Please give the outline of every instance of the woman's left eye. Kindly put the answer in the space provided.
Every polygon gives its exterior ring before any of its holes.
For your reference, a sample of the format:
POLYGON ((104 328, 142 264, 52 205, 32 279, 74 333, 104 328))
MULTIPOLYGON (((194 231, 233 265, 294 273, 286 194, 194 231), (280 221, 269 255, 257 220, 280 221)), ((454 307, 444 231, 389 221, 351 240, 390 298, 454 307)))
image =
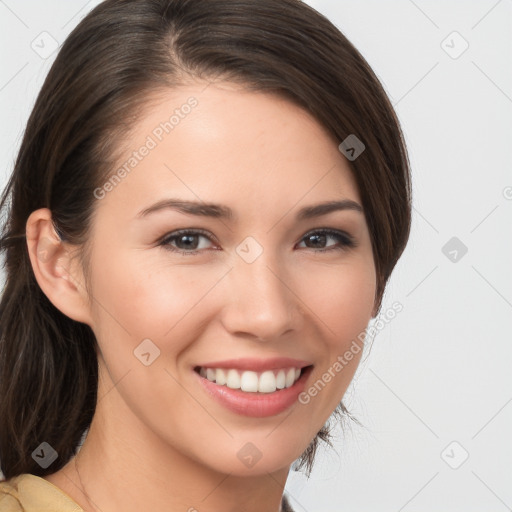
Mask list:
POLYGON ((352 236, 345 232, 328 229, 323 229, 310 232, 303 237, 303 239, 312 240, 314 241, 314 245, 316 244, 325 242, 328 238, 338 240, 338 244, 331 245, 326 248, 320 248, 317 252, 325 252, 335 250, 342 250, 356 247, 356 242, 352 236))
MULTIPOLYGON (((169 234, 164 237, 159 244, 168 250, 186 255, 198 255, 202 249, 207 249, 207 247, 198 243, 198 239, 203 238, 211 242, 214 237, 206 232, 194 230, 181 230, 169 234)), ((344 250, 355 247, 356 243, 352 236, 345 232, 329 229, 320 229, 308 233, 301 239, 309 242, 313 241, 313 247, 306 247, 316 249, 316 252, 325 252, 335 250, 344 250), (331 245, 326 248, 319 248, 317 245, 325 243, 329 238, 337 240, 337 244, 331 245)))

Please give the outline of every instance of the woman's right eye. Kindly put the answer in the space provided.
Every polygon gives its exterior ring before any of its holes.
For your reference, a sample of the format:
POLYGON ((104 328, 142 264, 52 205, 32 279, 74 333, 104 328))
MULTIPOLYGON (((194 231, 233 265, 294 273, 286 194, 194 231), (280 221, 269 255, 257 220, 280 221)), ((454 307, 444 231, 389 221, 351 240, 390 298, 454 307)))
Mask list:
POLYGON ((200 250, 205 249, 205 247, 198 247, 197 239, 201 237, 211 241, 211 235, 206 234, 206 232, 194 230, 181 230, 179 231, 173 232, 165 236, 162 240, 159 245, 163 246, 166 250, 186 255, 195 255, 199 254, 200 250), (192 250, 184 250, 178 246, 181 244, 185 247, 192 250), (172 245, 173 241, 178 247, 172 245), (197 241, 194 243, 194 238, 197 241))

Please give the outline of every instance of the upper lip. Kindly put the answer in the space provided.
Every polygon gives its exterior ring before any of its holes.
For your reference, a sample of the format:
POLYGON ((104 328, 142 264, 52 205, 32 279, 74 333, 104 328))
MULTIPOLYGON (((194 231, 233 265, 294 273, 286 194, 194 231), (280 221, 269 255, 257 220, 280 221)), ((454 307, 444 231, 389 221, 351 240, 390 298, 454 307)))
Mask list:
POLYGON ((308 361, 285 357, 277 357, 273 358, 264 359, 246 358, 241 358, 210 362, 195 366, 197 367, 210 368, 219 368, 236 369, 246 371, 251 371, 262 372, 260 371, 288 368, 303 368, 312 365, 312 363, 308 361))

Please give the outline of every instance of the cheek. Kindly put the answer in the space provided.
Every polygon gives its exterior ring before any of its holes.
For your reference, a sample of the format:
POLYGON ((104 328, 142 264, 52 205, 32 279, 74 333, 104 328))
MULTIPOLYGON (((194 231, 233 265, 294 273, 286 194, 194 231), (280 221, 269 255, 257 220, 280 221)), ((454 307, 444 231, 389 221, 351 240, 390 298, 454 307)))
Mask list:
POLYGON ((376 276, 372 261, 365 258, 358 258, 349 263, 336 266, 317 266, 314 273, 302 283, 300 294, 306 304, 319 320, 318 324, 325 326, 325 339, 330 341, 333 346, 343 346, 345 342, 355 337, 366 328, 372 313, 376 288, 376 276))
POLYGON ((302 278, 294 280, 298 287, 294 289, 304 305, 304 333, 311 337, 310 351, 316 358, 316 365, 307 386, 298 398, 298 410, 302 412, 303 442, 313 438, 341 401, 352 379, 361 359, 363 347, 361 340, 372 314, 376 287, 375 279, 376 275, 372 260, 365 254, 344 259, 343 263, 315 265, 314 272, 301 272, 302 278))
POLYGON ((339 402, 350 383, 362 356, 365 331, 372 315, 376 285, 375 280, 376 276, 372 261, 361 259, 346 265, 340 265, 335 269, 318 267, 313 278, 309 278, 303 284, 301 295, 305 303, 309 306, 312 317, 316 318, 317 334, 319 341, 317 350, 320 363, 316 366, 314 382, 319 382, 315 389, 310 390, 320 414, 324 414, 325 419, 339 402), (325 393, 320 391, 325 388, 329 389, 325 393))
POLYGON ((225 275, 227 267, 220 265, 188 265, 180 263, 175 255, 171 263, 158 251, 153 249, 153 253, 142 253, 128 257, 115 258, 115 264, 97 265, 93 283, 95 298, 96 322, 100 325, 111 325, 121 334, 121 338, 131 337, 133 341, 147 338, 154 339, 157 344, 173 337, 173 332, 178 333, 182 325, 186 324, 190 327, 190 320, 199 304, 225 275))

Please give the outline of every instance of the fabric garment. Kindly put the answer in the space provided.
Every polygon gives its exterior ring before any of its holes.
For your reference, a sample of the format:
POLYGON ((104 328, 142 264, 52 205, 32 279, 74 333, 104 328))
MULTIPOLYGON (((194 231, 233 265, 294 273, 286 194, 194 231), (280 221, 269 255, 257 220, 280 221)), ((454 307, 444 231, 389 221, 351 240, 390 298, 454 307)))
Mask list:
POLYGON ((0 482, 0 512, 84 512, 83 509, 59 488, 42 478, 31 474, 25 473, 0 482))
MULTIPOLYGON (((42 478, 32 474, 24 473, 8 480, 0 481, 0 512, 84 512, 82 508, 65 493, 59 488, 42 478)), ((283 496, 282 503, 282 512, 294 512, 289 503, 286 496, 283 496)))

